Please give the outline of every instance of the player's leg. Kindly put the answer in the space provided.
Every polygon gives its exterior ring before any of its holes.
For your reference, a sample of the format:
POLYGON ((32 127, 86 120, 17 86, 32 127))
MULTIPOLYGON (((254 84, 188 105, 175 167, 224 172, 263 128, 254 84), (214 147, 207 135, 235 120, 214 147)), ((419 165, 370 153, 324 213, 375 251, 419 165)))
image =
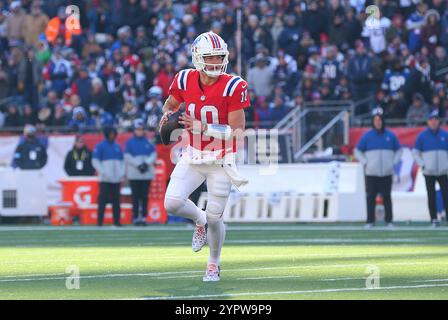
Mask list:
POLYGON ((130 188, 131 188, 132 200, 133 221, 133 224, 136 225, 138 224, 139 208, 139 199, 138 195, 139 191, 138 184, 138 180, 129 180, 130 188))
POLYGON ((176 166, 172 172, 170 181, 166 191, 164 204, 167 211, 175 215, 190 219, 197 225, 206 225, 206 217, 204 211, 199 209, 192 201, 188 199, 189 195, 205 180, 205 176, 197 170, 194 165, 191 165, 181 160, 176 166))
POLYGON ((436 198, 436 192, 435 188, 436 178, 433 176, 425 175, 425 182, 427 190, 428 203, 428 207, 430 215, 431 223, 436 225, 437 221, 437 217, 436 198))
POLYGON ((377 186, 377 182, 376 177, 372 176, 366 176, 366 185, 367 207, 367 222, 366 226, 373 226, 375 222, 375 204, 376 198, 378 191, 377 186))
POLYGON ((148 209, 148 194, 151 181, 152 180, 142 180, 141 183, 141 196, 142 216, 142 222, 141 220, 142 225, 146 225, 146 220, 148 209))
POLYGON ((106 204, 108 200, 110 191, 109 184, 105 182, 100 182, 99 184, 98 205, 97 223, 98 227, 103 225, 103 220, 106 204))
POLYGON ((218 170, 215 170, 207 176, 207 181, 208 197, 206 209, 208 227, 207 234, 208 243, 210 250, 210 254, 206 273, 203 279, 205 281, 218 281, 220 274, 220 261, 221 251, 225 237, 225 227, 223 219, 223 213, 230 193, 231 185, 230 180, 221 167, 217 165, 218 170))
POLYGON ((393 175, 389 176, 381 177, 381 180, 380 185, 381 189, 380 192, 382 193, 384 205, 385 213, 385 221, 388 226, 392 226, 393 220, 393 208, 391 196, 393 175))
POLYGON ((114 183, 110 186, 112 201, 111 199, 112 206, 113 218, 113 222, 114 226, 121 226, 120 217, 120 191, 121 187, 120 183, 114 183))

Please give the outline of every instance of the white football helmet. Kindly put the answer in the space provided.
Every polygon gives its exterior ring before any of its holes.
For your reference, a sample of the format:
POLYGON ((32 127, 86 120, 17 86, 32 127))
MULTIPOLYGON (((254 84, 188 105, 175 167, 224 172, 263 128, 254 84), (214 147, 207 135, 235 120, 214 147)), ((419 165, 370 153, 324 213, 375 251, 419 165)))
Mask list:
POLYGON ((223 39, 218 35, 211 31, 209 32, 203 33, 196 38, 193 43, 191 47, 192 57, 192 62, 195 67, 198 71, 202 71, 211 77, 217 77, 222 73, 226 72, 228 61, 229 52, 227 49, 227 45, 223 39), (205 63, 204 56, 223 56, 223 60, 221 64, 209 64, 205 63), (209 66, 214 67, 209 70, 209 66))

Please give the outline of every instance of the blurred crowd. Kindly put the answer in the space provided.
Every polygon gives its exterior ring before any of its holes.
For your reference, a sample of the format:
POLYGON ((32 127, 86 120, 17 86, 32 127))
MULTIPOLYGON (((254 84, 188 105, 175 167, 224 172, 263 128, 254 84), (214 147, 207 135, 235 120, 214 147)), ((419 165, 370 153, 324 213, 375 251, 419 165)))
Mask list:
POLYGON ((81 132, 93 131, 113 124, 123 131, 131 131, 134 119, 142 119, 149 130, 155 130, 173 77, 179 70, 191 67, 190 45, 198 34, 211 30, 219 34, 229 44, 229 72, 243 75, 249 83, 252 106, 245 111, 249 127, 272 127, 293 108, 302 108, 306 103, 316 106, 327 100, 353 100, 358 102, 355 114, 368 114, 373 107, 381 106, 388 118, 401 119, 410 125, 418 124, 431 109, 437 109, 444 118, 448 107, 447 91, 448 59, 448 1, 442 0, 375 0, 269 0, 265 1, 243 0, 220 1, 114 0, 30 0, 14 1, 0 0, 0 125, 5 128, 22 127, 27 124, 81 132), (77 5, 80 15, 80 28, 67 28, 65 22, 73 16, 65 12, 68 5, 77 5), (241 8, 242 33, 239 39, 237 8, 241 8), (370 5, 378 5, 380 16, 364 10, 370 5), (241 65, 237 62, 241 51, 241 65))

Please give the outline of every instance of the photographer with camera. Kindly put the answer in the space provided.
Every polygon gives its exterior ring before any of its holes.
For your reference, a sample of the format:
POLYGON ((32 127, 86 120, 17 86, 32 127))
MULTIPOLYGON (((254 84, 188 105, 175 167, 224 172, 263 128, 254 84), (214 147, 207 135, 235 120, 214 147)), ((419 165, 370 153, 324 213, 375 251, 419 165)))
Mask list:
POLYGON ((146 219, 148 204, 148 194, 150 183, 154 176, 154 163, 157 156, 155 148, 148 140, 145 135, 144 123, 142 119, 136 119, 133 123, 134 135, 126 142, 125 155, 125 161, 127 168, 127 176, 131 187, 133 207, 133 221, 134 225, 146 225, 146 219), (141 217, 139 214, 141 209, 141 217))

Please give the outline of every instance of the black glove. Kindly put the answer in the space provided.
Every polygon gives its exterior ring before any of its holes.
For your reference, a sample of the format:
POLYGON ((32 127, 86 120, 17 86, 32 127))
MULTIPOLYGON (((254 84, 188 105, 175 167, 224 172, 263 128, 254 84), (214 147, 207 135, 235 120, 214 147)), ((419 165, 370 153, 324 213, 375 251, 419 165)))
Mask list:
POLYGON ((148 171, 148 165, 145 163, 143 163, 137 167, 141 174, 142 172, 142 174, 148 171))

